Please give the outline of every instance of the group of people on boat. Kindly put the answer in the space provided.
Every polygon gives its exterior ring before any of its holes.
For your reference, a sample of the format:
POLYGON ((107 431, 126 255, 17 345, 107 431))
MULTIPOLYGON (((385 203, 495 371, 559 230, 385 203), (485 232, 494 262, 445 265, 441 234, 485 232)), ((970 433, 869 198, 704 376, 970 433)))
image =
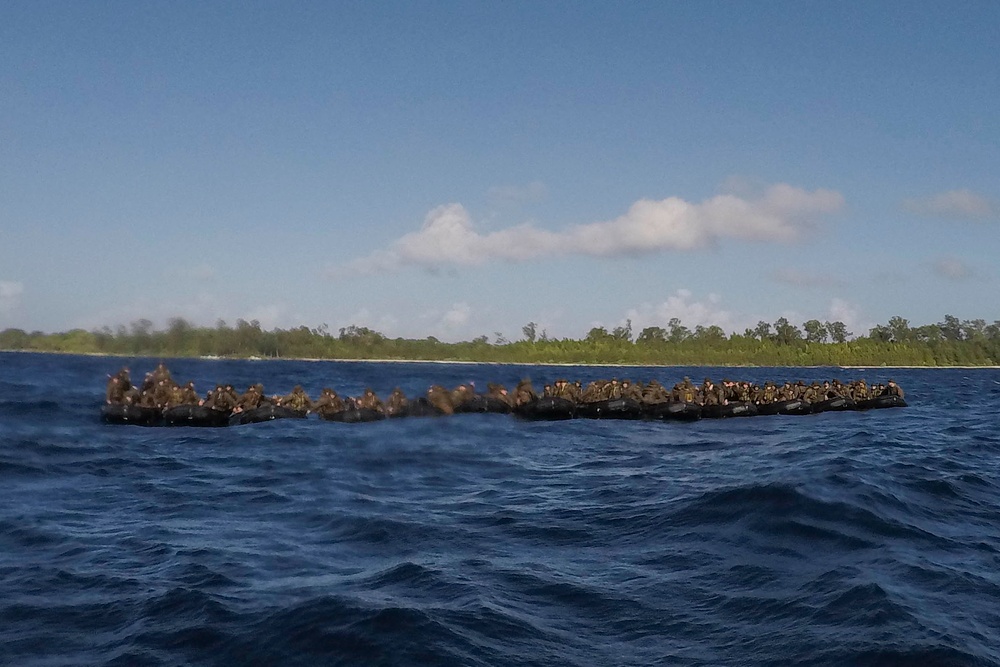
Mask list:
MULTIPOLYGON (((787 381, 780 385, 768 380, 762 385, 753 382, 725 379, 717 384, 707 377, 699 387, 686 377, 669 390, 655 379, 645 383, 617 379, 592 381, 584 387, 579 381, 571 382, 561 378, 544 386, 542 395, 564 398, 580 404, 623 398, 632 399, 642 404, 651 405, 666 402, 682 402, 703 405, 723 405, 733 402, 747 402, 759 405, 788 400, 800 400, 811 403, 839 397, 860 401, 884 395, 905 396, 902 388, 892 378, 885 384, 868 384, 863 378, 843 384, 838 378, 809 384, 800 380, 794 383, 787 381)), ((519 384, 515 393, 515 401, 524 402, 536 397, 530 382, 526 380, 519 384)))
POLYGON ((891 378, 884 384, 868 384, 863 378, 843 383, 838 378, 808 384, 802 381, 777 383, 769 380, 762 384, 725 379, 718 384, 707 378, 698 386, 687 377, 668 388, 655 379, 643 383, 624 379, 596 380, 585 384, 561 379, 545 384, 539 395, 530 379, 522 379, 511 392, 503 384, 489 383, 484 394, 477 394, 474 383, 462 384, 450 390, 439 384, 432 384, 422 396, 410 398, 397 386, 384 401, 369 387, 359 396, 342 396, 329 386, 324 388, 314 401, 299 384, 286 395, 266 395, 262 384, 256 382, 239 394, 231 384, 218 384, 201 397, 191 381, 181 385, 175 381, 163 362, 147 374, 139 386, 132 384, 128 367, 107 378, 106 404, 152 408, 163 411, 182 406, 203 406, 215 411, 233 415, 269 406, 277 406, 302 414, 315 413, 326 419, 350 410, 362 410, 389 417, 404 416, 416 401, 439 414, 452 414, 475 402, 488 401, 498 409, 485 411, 512 411, 547 398, 563 400, 577 407, 627 399, 644 408, 671 403, 701 406, 724 406, 732 404, 752 404, 758 406, 790 401, 813 405, 841 397, 855 404, 881 396, 904 398, 903 389, 891 378))

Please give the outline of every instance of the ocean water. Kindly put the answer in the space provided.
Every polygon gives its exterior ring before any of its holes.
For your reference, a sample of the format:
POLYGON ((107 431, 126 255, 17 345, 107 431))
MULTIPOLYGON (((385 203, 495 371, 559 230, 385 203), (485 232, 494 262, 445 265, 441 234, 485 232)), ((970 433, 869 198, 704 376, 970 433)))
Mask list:
POLYGON ((685 375, 763 379, 894 378, 907 390, 908 409, 678 423, 592 421, 526 422, 504 415, 470 415, 349 425, 309 419, 218 429, 149 428, 103 425, 97 419, 107 374, 128 363, 136 380, 158 360, 0 354, 0 665, 1000 665, 1000 370, 566 368, 487 365, 191 360, 167 360, 176 380, 194 380, 202 393, 216 382, 263 382, 268 393, 285 393, 298 382, 314 397, 325 384, 352 395, 370 385, 383 397, 397 384, 411 395, 434 383, 503 381, 617 377, 673 383, 685 375))

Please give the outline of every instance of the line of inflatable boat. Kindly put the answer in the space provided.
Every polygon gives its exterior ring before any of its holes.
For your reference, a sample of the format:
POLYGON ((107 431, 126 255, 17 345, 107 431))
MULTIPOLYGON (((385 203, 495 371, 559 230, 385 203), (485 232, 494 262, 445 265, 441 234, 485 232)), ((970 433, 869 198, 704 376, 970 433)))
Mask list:
MULTIPOLYGON (((514 408, 493 397, 478 395, 454 408, 456 413, 479 413, 512 414, 521 419, 554 421, 580 418, 589 419, 688 421, 770 415, 802 415, 836 411, 860 411, 908 406, 899 396, 885 395, 858 402, 840 397, 812 403, 796 399, 764 404, 744 402, 731 402, 724 405, 700 405, 695 403, 671 402, 645 405, 631 399, 615 399, 583 404, 577 404, 564 398, 544 397, 514 408)), ((238 426, 284 419, 306 419, 309 413, 275 405, 270 405, 232 414, 197 405, 183 405, 162 410, 155 408, 121 404, 105 404, 100 414, 103 423, 145 426, 184 427, 217 427, 238 426)), ((389 417, 376 410, 355 408, 318 415, 321 420, 344 423, 365 423, 391 418, 445 416, 444 412, 432 405, 423 397, 410 402, 406 411, 389 417)))

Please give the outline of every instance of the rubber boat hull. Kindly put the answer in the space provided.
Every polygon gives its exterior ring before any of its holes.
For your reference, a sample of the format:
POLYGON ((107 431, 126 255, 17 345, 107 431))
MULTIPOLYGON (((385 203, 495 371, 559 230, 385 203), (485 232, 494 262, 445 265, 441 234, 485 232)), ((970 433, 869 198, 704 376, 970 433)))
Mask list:
POLYGON ((814 413, 819 413, 831 411, 841 411, 856 410, 857 406, 854 401, 848 398, 839 396, 815 403, 811 406, 814 413))
POLYGON ((581 404, 576 407, 576 417, 599 419, 622 419, 631 420, 643 418, 643 409, 640 403, 632 399, 621 398, 581 404))
POLYGON ((700 405, 692 402, 671 401, 664 403, 656 404, 647 410, 647 414, 653 418, 671 421, 696 421, 702 419, 702 409, 700 405))
POLYGON ((404 414, 397 415, 399 416, 416 417, 436 417, 445 415, 444 411, 430 403, 425 397, 420 397, 412 401, 410 401, 404 414))
POLYGON ((505 402, 492 396, 478 394, 454 407, 454 413, 485 413, 506 414, 511 412, 511 407, 505 402))
MULTIPOLYGON (((486 395, 478 395, 455 408, 455 413, 510 413, 527 420, 565 420, 577 417, 600 419, 652 419, 686 421, 760 415, 802 415, 831 411, 864 410, 900 407, 907 407, 906 401, 895 395, 884 395, 855 403, 850 398, 836 397, 813 404, 797 399, 758 405, 745 402, 735 402, 719 406, 702 406, 697 404, 669 401, 646 406, 630 399, 617 399, 581 405, 559 397, 543 397, 513 409, 501 400, 486 395)), ((121 404, 106 404, 101 407, 100 418, 103 423, 146 426, 182 426, 217 427, 257 423, 279 419, 304 419, 308 413, 274 405, 266 405, 259 408, 230 415, 204 406, 178 406, 162 411, 156 408, 121 404)), ((376 410, 353 408, 335 413, 320 414, 320 418, 326 421, 352 423, 379 421, 388 416, 376 410)), ((447 414, 422 397, 409 403, 404 411, 391 417, 413 417, 442 416, 447 414)))
POLYGON ((363 423, 383 420, 386 418, 385 414, 377 410, 366 408, 352 408, 332 413, 321 413, 320 418, 327 421, 346 423, 363 423))
POLYGON ((517 416, 523 419, 534 420, 563 420, 572 419, 576 412, 576 406, 572 401, 557 397, 542 397, 515 408, 513 412, 517 416))
POLYGON ((181 426, 198 427, 224 427, 229 425, 229 413, 215 410, 204 406, 192 405, 180 405, 165 410, 163 414, 164 425, 175 427, 181 426))
POLYGON ((232 414, 229 419, 229 425, 242 425, 265 422, 280 419, 305 419, 307 412, 296 411, 289 408, 273 405, 266 405, 254 409, 232 414))
POLYGON ((898 407, 908 407, 904 399, 894 395, 883 395, 857 402, 857 409, 862 410, 876 409, 898 407))
POLYGON ((802 415, 809 414, 813 411, 810 403, 797 399, 786 400, 776 401, 772 403, 761 404, 757 406, 759 415, 774 415, 778 414, 785 415, 802 415))
POLYGON ((724 405, 710 405, 702 406, 702 417, 712 419, 738 417, 745 417, 756 416, 758 413, 757 406, 749 402, 731 402, 724 405))
POLYGON ((109 424, 123 425, 158 426, 162 424, 162 413, 158 408, 121 404, 106 404, 102 406, 100 415, 102 422, 109 424))

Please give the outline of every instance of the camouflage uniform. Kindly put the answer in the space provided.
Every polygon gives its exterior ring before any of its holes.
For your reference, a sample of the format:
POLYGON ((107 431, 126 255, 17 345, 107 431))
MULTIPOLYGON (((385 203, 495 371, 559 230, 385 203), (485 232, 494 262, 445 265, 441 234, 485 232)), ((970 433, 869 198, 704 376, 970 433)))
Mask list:
POLYGON ((109 377, 106 388, 106 404, 119 404, 123 403, 126 389, 123 385, 120 376, 117 375, 109 377))
POLYGON ((383 404, 371 388, 366 388, 363 394, 357 402, 359 408, 364 409, 373 410, 383 414, 385 410, 383 404))
POLYGON ((515 405, 513 398, 503 384, 489 383, 488 388, 487 395, 498 400, 502 401, 511 407, 515 405))
POLYGON ((313 405, 313 411, 322 416, 329 416, 345 410, 346 405, 342 398, 331 388, 323 388, 319 397, 313 405))
POLYGON ((885 390, 885 394, 892 396, 897 396, 901 399, 905 398, 904 397, 904 392, 900 386, 892 379, 889 379, 885 390))
POLYGON ((641 402, 643 397, 643 390, 641 384, 637 383, 633 383, 629 380, 623 380, 621 387, 621 394, 623 398, 629 399, 641 402))
POLYGON ((239 412, 257 409, 263 402, 263 398, 262 391, 257 387, 260 385, 252 385, 243 394, 238 397, 234 411, 239 412))
POLYGON ((433 385, 428 389, 426 397, 429 403, 446 414, 454 414, 454 407, 451 401, 451 396, 449 391, 440 385, 433 385))
POLYGON ((393 391, 388 399, 385 411, 388 416, 395 416, 404 413, 406 410, 408 405, 408 401, 405 395, 399 387, 396 387, 393 391))
POLYGON ((151 392, 155 389, 156 383, 151 372, 146 373, 143 381, 140 387, 140 392, 151 392))
POLYGON ((163 398, 163 402, 162 407, 169 408, 185 405, 197 405, 199 398, 193 391, 192 387, 188 385, 182 386, 174 384, 162 394, 163 398), (192 393, 194 393, 193 398, 192 402, 192 393))
POLYGON ((670 395, 664 387, 656 380, 651 380, 645 387, 642 393, 642 402, 649 405, 666 402, 670 399, 670 395))
POLYGON ((140 392, 139 398, 137 403, 140 407, 153 408, 160 408, 161 406, 157 402, 153 393, 151 392, 140 392))
POLYGON ((278 401, 278 405, 300 412, 308 412, 312 406, 311 400, 300 385, 296 385, 290 393, 282 397, 278 401))
POLYGON ((732 381, 728 379, 724 379, 721 385, 721 389, 726 402, 737 400, 736 384, 732 381))
POLYGON ((591 381, 583 391, 580 398, 580 402, 585 403, 594 403, 602 400, 602 388, 597 381, 591 381))
POLYGON ((530 380, 525 379, 520 381, 515 389, 514 396, 515 405, 519 406, 524 405, 539 398, 533 388, 530 380))
POLYGON ((804 388, 800 398, 804 401, 810 403, 815 403, 823 400, 821 387, 816 382, 804 388))
POLYGON ((469 385, 461 384, 451 392, 451 401, 453 406, 457 406, 471 399, 474 395, 474 390, 469 385))
POLYGON ((163 362, 160 362, 151 374, 152 381, 155 385, 162 381, 166 381, 170 385, 175 384, 168 369, 163 362))
POLYGON ((674 399, 677 402, 692 403, 697 403, 699 398, 697 390, 687 377, 685 381, 675 386, 674 399))
POLYGON ((617 400, 622 398, 622 386, 616 378, 613 378, 610 382, 606 384, 603 394, 606 400, 617 400))
POLYGON ((869 389, 864 379, 858 379, 853 385, 853 397, 855 401, 868 400, 870 397, 869 389))
POLYGON ((228 413, 233 411, 236 405, 238 398, 232 388, 228 385, 214 392, 212 399, 212 403, 209 407, 213 409, 228 413))
POLYGON ((724 405, 727 401, 724 388, 718 385, 713 384, 707 377, 701 388, 701 401, 703 405, 724 405))

